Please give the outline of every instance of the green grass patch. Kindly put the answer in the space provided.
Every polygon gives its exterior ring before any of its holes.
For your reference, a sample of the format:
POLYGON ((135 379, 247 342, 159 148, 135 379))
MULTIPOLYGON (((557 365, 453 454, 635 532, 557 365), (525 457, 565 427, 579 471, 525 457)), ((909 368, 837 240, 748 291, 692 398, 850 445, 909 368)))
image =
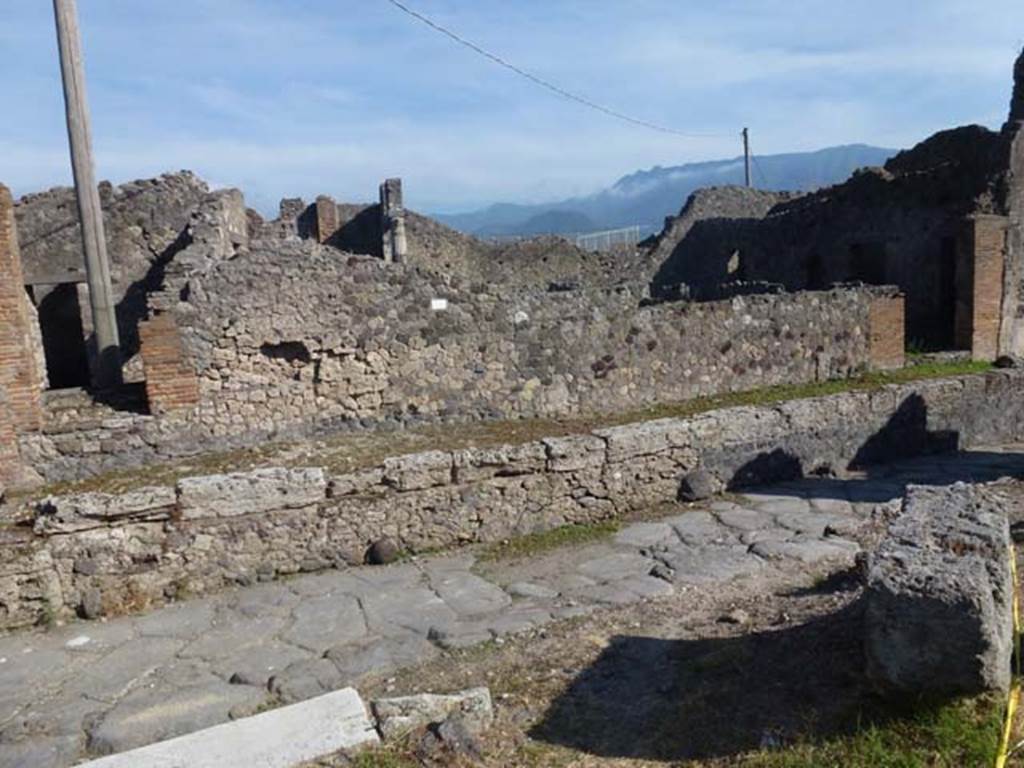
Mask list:
POLYGON ((454 450, 521 444, 545 438, 587 433, 595 429, 660 418, 684 418, 719 409, 740 406, 764 406, 790 400, 831 395, 851 391, 875 390, 887 385, 984 372, 993 368, 989 363, 966 361, 926 362, 893 371, 864 373, 851 378, 792 385, 782 385, 702 397, 675 403, 658 404, 622 412, 595 414, 563 419, 532 419, 436 424, 413 428, 337 434, 326 439, 268 443, 254 448, 203 454, 174 461, 106 473, 81 481, 51 484, 34 492, 11 497, 12 504, 44 495, 96 491, 119 493, 146 485, 172 484, 181 477, 246 470, 263 466, 324 466, 329 472, 338 474, 377 466, 387 457, 428 450, 454 450))
POLYGON ((621 528, 622 521, 609 520, 592 523, 571 524, 545 531, 529 534, 486 546, 479 554, 480 561, 490 561, 509 558, 526 558, 566 546, 577 546, 597 541, 611 536, 621 528))
POLYGON ((387 748, 379 748, 360 752, 346 763, 351 768, 417 768, 420 764, 409 757, 387 748))
POLYGON ((670 417, 682 418, 728 407, 770 405, 786 401, 831 395, 853 391, 876 390, 888 385, 961 375, 983 373, 992 369, 992 365, 986 362, 966 361, 923 363, 892 371, 867 372, 851 378, 791 385, 780 385, 745 391, 703 397, 680 403, 657 405, 609 419, 608 424, 627 423, 631 421, 670 417))
POLYGON ((984 696, 937 706, 928 706, 908 715, 894 714, 891 719, 880 719, 857 728, 852 734, 828 739, 818 742, 810 741, 779 749, 746 756, 740 764, 754 768, 824 768, 828 766, 841 766, 845 768, 980 768, 993 765, 999 748, 1003 717, 1003 702, 994 697, 984 696))

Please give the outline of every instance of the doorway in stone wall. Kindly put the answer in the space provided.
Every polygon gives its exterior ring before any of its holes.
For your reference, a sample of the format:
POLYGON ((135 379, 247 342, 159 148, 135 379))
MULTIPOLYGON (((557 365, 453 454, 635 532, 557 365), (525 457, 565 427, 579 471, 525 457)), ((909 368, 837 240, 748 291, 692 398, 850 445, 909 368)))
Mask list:
POLYGON ((935 297, 932 304, 940 309, 936 316, 934 324, 934 338, 929 340, 933 349, 950 350, 958 348, 956 324, 958 295, 957 286, 957 242, 955 237, 942 237, 940 244, 939 262, 936 276, 935 297))
POLYGON ((851 244, 849 251, 850 276, 852 280, 874 285, 881 285, 886 283, 887 271, 887 252, 885 243, 879 242, 858 242, 851 244))
POLYGON ((37 308, 50 389, 65 389, 89 386, 89 375, 87 351, 82 321, 81 309, 76 283, 66 283, 55 285, 37 285, 31 287, 31 295, 37 308))

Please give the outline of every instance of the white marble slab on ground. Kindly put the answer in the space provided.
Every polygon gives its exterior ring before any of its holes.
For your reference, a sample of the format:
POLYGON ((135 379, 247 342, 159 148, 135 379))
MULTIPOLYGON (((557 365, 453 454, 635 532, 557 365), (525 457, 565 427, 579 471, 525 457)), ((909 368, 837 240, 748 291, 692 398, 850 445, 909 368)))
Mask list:
POLYGON ((379 739, 362 700, 355 688, 346 688, 325 695, 146 746, 81 764, 79 768, 241 768, 288 768, 344 750, 349 750, 378 743, 379 739))

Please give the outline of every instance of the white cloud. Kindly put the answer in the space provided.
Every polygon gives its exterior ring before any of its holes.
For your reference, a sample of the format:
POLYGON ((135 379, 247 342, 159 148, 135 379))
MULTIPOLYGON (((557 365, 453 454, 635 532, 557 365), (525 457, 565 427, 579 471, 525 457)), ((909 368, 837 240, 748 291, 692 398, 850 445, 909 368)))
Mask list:
MULTIPOLYGON (((942 127, 973 120, 998 125, 1008 103, 1010 62, 1024 25, 1024 2, 997 0, 981 5, 943 0, 867 0, 853 5, 823 0, 718 0, 714 3, 680 3, 674 0, 522 2, 416 0, 415 6, 530 70, 629 114, 684 129, 727 134, 723 139, 691 140, 639 130, 558 98, 476 56, 381 3, 361 6, 358 14, 334 0, 307 0, 301 8, 281 0, 178 0, 173 4, 99 0, 81 6, 99 175, 121 181, 184 167, 244 190, 265 211, 284 195, 329 193, 343 199, 373 199, 379 180, 391 174, 405 176, 411 204, 422 209, 458 209, 498 200, 539 201, 592 192, 639 168, 737 156, 739 128, 750 124, 757 154, 802 150, 843 143, 909 144, 942 127)), ((0 178, 22 192, 70 179, 50 19, 47 3, 15 3, 0 32, 0 65, 13 115, 0 124, 0 178)))

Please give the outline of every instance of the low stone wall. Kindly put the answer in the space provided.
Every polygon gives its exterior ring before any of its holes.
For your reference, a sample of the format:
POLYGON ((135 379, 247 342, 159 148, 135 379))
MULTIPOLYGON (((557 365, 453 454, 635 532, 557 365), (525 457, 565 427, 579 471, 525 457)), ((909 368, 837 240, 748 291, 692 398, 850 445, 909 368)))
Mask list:
POLYGON ((269 468, 240 474, 187 478, 172 486, 151 487, 117 495, 92 493, 50 498, 36 505, 34 528, 0 529, 0 629, 30 624, 47 615, 127 611, 177 597, 285 574, 360 563, 369 543, 388 535, 409 551, 496 540, 567 524, 602 520, 677 497, 682 476, 697 467, 712 473, 722 486, 735 487, 813 474, 843 473, 847 468, 930 451, 1024 438, 1024 373, 999 371, 765 406, 724 409, 685 419, 662 419, 497 448, 425 452, 389 458, 379 465, 335 476, 319 468, 269 468))

